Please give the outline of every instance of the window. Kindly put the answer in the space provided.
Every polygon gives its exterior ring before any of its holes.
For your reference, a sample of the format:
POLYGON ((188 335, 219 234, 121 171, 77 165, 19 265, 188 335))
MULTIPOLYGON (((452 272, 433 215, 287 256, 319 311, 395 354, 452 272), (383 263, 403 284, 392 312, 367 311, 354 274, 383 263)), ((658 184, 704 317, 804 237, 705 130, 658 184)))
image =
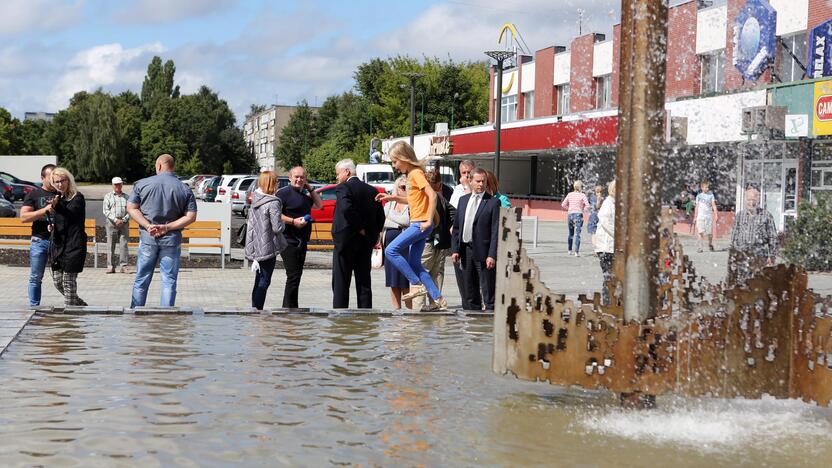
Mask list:
POLYGON ((524 119, 529 119, 534 117, 534 91, 524 93, 524 119))
POLYGON ((701 94, 719 92, 724 90, 725 51, 723 49, 718 51, 706 54, 700 55, 701 67, 701 94))
POLYGON ((610 107, 611 99, 611 92, 612 88, 611 83, 611 75, 603 75, 595 78, 596 104, 596 109, 607 109, 610 107))
POLYGON ((329 189, 323 190, 318 193, 321 197, 322 201, 336 200, 336 197, 335 188, 331 188, 329 189))
POLYGON ((517 95, 510 96, 504 97, 501 100, 501 123, 511 122, 517 120, 517 95))
POLYGON ((565 84, 563 85, 557 86, 557 115, 564 115, 569 113, 569 85, 565 84))
POLYGON ((790 36, 782 37, 782 44, 780 48, 780 67, 778 73, 779 77, 782 82, 788 82, 802 80, 804 71, 792 55, 797 56, 805 67, 806 63, 807 51, 806 33, 805 31, 790 36))

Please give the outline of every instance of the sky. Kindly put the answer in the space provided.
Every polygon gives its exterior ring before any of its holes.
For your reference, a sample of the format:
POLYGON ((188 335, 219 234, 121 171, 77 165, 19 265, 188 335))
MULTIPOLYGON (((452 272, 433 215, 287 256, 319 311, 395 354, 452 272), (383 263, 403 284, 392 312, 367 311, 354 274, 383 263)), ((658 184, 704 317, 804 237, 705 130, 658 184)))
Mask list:
POLYGON ((619 22, 621 0, 341 0, 271 1, 259 0, 4 0, 0 20, 0 105, 21 119, 25 111, 55 112, 66 107, 71 96, 77 91, 101 88, 114 94, 129 89, 139 93, 149 60, 155 55, 176 62, 176 82, 184 93, 191 93, 205 83, 229 103, 239 121, 253 104, 293 104, 305 98, 311 106, 355 86, 352 75, 358 65, 373 58, 403 55, 448 58, 458 61, 486 59, 482 51, 500 48, 496 38, 503 23, 514 23, 532 52, 553 45, 567 45, 578 33, 580 16, 583 33, 599 32, 611 37, 613 24, 619 22))

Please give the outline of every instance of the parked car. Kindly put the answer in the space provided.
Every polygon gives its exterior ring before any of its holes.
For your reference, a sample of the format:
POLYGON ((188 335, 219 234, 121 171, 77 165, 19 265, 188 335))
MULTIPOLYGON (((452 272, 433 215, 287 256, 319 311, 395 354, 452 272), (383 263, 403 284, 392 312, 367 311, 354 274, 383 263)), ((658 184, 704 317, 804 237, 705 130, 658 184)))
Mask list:
POLYGON ((17 213, 15 208, 12 202, 0 196, 0 217, 16 217, 17 213))
MULTIPOLYGON (((257 189, 256 177, 254 182, 250 185, 246 191, 244 200, 246 200, 242 208, 242 212, 244 217, 248 217, 248 213, 252 202, 252 197, 253 191, 257 189)), ((284 176, 278 176, 278 190, 289 185, 289 181, 288 177, 284 176)))
POLYGON ((196 183, 194 191, 195 198, 204 200, 205 193, 206 189, 213 178, 219 176, 210 176, 202 179, 196 183))
POLYGON ((206 202, 215 202, 221 178, 218 175, 212 178, 207 180, 204 185, 203 200, 206 202))
POLYGON ((4 184, 2 191, 3 191, 3 196, 10 201, 24 200, 26 194, 27 194, 36 188, 38 186, 33 185, 9 175, 6 173, 0 173, 6 176, 0 177, 0 181, 4 184), (17 180, 22 182, 13 182, 11 179, 17 180))
POLYGON ((222 175, 218 188, 215 201, 218 202, 229 202, 230 200, 232 188, 238 179, 249 176, 246 174, 230 174, 228 175, 222 175))
POLYGON ((197 190, 199 183, 206 179, 216 176, 212 174, 199 174, 191 177, 184 181, 192 190, 197 190))
POLYGON ((360 164, 356 165, 356 175, 360 180, 376 187, 383 187, 387 193, 393 193, 395 184, 396 174, 390 164, 360 164))
MULTIPOLYGON (((311 212, 311 216, 315 222, 328 223, 332 223, 334 216, 334 211, 336 203, 336 196, 335 189, 338 184, 332 184, 316 189, 316 192, 320 195, 322 202, 322 208, 317 210, 313 209, 311 212)), ((375 186, 376 190, 380 193, 385 193, 384 187, 380 186, 375 186)))
POLYGON ((27 185, 33 187, 38 187, 42 184, 39 183, 23 180, 16 177, 9 173, 0 171, 0 179, 5 180, 7 183, 27 185))
POLYGON ((246 202, 248 188, 253 185, 256 186, 257 176, 248 176, 240 178, 236 181, 231 190, 231 208, 233 213, 243 213, 246 202))

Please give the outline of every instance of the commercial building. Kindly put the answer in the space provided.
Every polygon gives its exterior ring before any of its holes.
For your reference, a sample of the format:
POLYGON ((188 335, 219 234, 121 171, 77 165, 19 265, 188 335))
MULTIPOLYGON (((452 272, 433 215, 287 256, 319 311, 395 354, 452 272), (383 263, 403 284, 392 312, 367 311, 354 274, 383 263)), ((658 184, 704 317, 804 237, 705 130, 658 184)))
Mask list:
POLYGON ((260 112, 247 117, 243 128, 244 138, 249 149, 254 155, 261 169, 275 170, 275 163, 274 152, 280 139, 280 135, 297 107, 282 105, 273 105, 260 112))
MULTIPOLYGON (((710 180, 723 209, 730 210, 742 203, 744 188, 753 185, 762 191, 764 205, 773 213, 781 229, 796 212, 797 203, 804 198, 818 198, 832 195, 832 120, 832 70, 828 70, 831 47, 820 50, 827 36, 832 42, 832 5, 826 0, 734 0, 698 1, 674 2, 669 9, 665 95, 667 154, 661 167, 663 202, 672 203, 684 189, 702 179, 710 180), (815 68, 808 52, 820 55, 815 68), (741 72, 736 63, 748 66, 741 72)), ((441 154, 450 160, 473 159, 486 168, 493 164, 495 144, 494 119, 496 106, 501 106, 502 124, 501 190, 530 213, 550 218, 559 218, 560 200, 569 190, 573 180, 580 179, 590 186, 613 178, 618 119, 620 25, 615 25, 610 34, 589 33, 564 44, 551 45, 528 55, 518 55, 503 73, 503 89, 497 90, 495 71, 491 69, 489 122, 481 126, 451 130, 448 145, 431 145, 432 135, 419 135, 414 143, 418 154, 441 154), (450 148, 444 152, 430 151, 431 147, 450 148)))
POLYGON ((42 120, 47 122, 51 122, 57 114, 56 113, 44 112, 24 112, 24 120, 42 120))

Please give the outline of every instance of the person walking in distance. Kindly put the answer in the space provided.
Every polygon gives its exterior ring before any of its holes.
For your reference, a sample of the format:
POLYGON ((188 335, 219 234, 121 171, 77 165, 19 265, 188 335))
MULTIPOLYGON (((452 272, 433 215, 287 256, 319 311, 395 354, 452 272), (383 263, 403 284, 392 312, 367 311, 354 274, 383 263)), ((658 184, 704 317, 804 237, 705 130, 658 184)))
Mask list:
POLYGON ((282 308, 298 308, 298 293, 312 230, 311 209, 322 209, 322 201, 319 194, 309 185, 305 169, 299 165, 290 170, 289 177, 289 185, 278 190, 276 197, 282 202, 282 210, 281 217, 285 226, 283 233, 287 245, 280 253, 286 273, 286 281, 282 304, 282 308))
MULTIPOLYGON (((410 225, 409 208, 407 204, 397 202, 394 200, 384 204, 385 221, 382 241, 384 250, 410 225)), ((388 260, 384 263, 385 277, 385 286, 390 288, 392 305, 394 309, 402 309, 402 295, 408 292, 410 284, 406 276, 398 270, 392 262, 388 260)), ((407 176, 401 175, 396 179, 394 192, 397 196, 406 195, 407 191, 407 176)), ((406 306, 410 308, 409 300, 406 306)))
POLYGON ((287 242, 284 236, 285 226, 282 217, 282 202, 275 194, 277 187, 277 175, 272 171, 263 171, 258 178, 258 188, 253 192, 251 208, 246 228, 245 257, 253 262, 252 270, 256 271, 255 281, 251 295, 252 307, 259 310, 263 309, 278 255, 286 248, 287 242))
POLYGON ((129 215, 127 211, 127 195, 122 192, 123 182, 120 177, 113 177, 112 182, 113 190, 105 195, 103 202, 103 213, 105 217, 105 228, 107 236, 107 268, 106 273, 115 273, 117 265, 121 273, 126 273, 128 260, 129 215), (116 241, 119 245, 119 264, 116 263, 115 255, 116 241))
POLYGON ((54 210, 51 201, 56 194, 51 182, 51 174, 56 165, 48 164, 41 168, 41 176, 42 186, 35 189, 25 195, 23 205, 20 210, 20 220, 31 224, 31 236, 29 252, 30 272, 28 283, 28 298, 30 307, 36 307, 40 305, 42 293, 42 280, 48 259, 51 242, 51 227, 54 210))
POLYGON ((174 175, 175 167, 174 158, 168 154, 162 154, 155 161, 156 175, 137 181, 128 200, 127 210, 131 218, 140 226, 140 240, 135 279, 131 300, 131 308, 144 306, 155 266, 159 263, 162 285, 160 304, 163 308, 175 306, 177 280, 181 256, 182 229, 196 221, 197 208, 193 192, 174 175))
POLYGON ((700 193, 696 196, 694 218, 695 217, 698 236, 698 252, 703 252, 705 240, 707 240, 707 244, 710 251, 714 251, 713 242, 713 233, 714 227, 717 221, 717 209, 714 196, 709 187, 709 182, 703 180, 700 184, 700 193))
POLYGON ((595 235, 595 251, 599 259, 601 269, 603 274, 602 297, 602 302, 605 306, 609 304, 609 292, 607 286, 612 277, 612 268, 614 257, 615 219, 615 206, 616 184, 614 179, 608 186, 608 195, 601 204, 598 214, 597 229, 595 235))
POLYGON ((584 213, 589 209, 590 204, 586 196, 582 191, 583 184, 580 180, 576 180, 573 184, 573 191, 566 196, 562 202, 562 209, 568 212, 568 237, 567 241, 568 251, 570 255, 580 256, 581 235, 584 213), (573 248, 573 239, 574 241, 574 251, 573 248))
POLYGON ((760 271, 763 267, 773 265, 777 254, 778 246, 777 228, 773 216, 766 210, 760 206, 760 193, 755 187, 749 187, 745 193, 745 209, 738 212, 734 220, 732 230, 728 264, 728 284, 743 283, 760 271))
MULTIPOLYGON (((446 198, 451 195, 451 189, 446 185, 442 183, 441 176, 438 170, 433 170, 427 174, 428 181, 437 195, 437 201, 436 208, 439 221, 436 227, 427 238, 421 260, 423 266, 433 280, 441 293, 443 289, 446 259, 450 255, 451 239, 451 230, 454 221, 455 211, 446 198)), ((413 310, 420 310, 433 311, 438 309, 436 303, 425 296, 420 296, 413 299, 413 310), (426 298, 430 303, 425 306, 426 298)))
POLYGON ((350 158, 337 162, 335 169, 338 184, 336 188, 336 202, 332 227, 332 233, 334 242, 332 284, 333 294, 333 308, 349 308, 349 290, 352 278, 355 275, 358 308, 372 308, 371 269, 371 255, 384 223, 384 214, 382 205, 374 198, 378 192, 374 187, 356 178, 355 163, 350 158))
POLYGON ((483 305, 488 310, 493 310, 494 306, 496 282, 496 265, 500 203, 486 191, 487 175, 483 169, 475 169, 473 173, 471 193, 461 198, 454 222, 452 242, 452 259, 454 263, 461 263, 467 297, 463 298, 463 307, 469 310, 481 310, 483 305))
POLYGON ((435 302, 439 310, 447 310, 447 302, 429 274, 422 265, 421 259, 427 237, 438 225, 436 213, 437 195, 426 179, 424 170, 411 146, 404 142, 398 142, 391 147, 389 156, 394 169, 407 175, 407 192, 405 196, 379 193, 375 199, 382 201, 394 201, 409 204, 410 224, 385 250, 386 258, 403 274, 407 277, 411 286, 407 294, 401 296, 405 300, 428 294, 435 302))
MULTIPOLYGON (((475 168, 474 162, 470 160, 463 160, 459 166, 459 174, 460 172, 459 183, 453 188, 453 192, 449 199, 449 203, 454 210, 458 211, 459 201, 461 197, 470 193, 471 189, 470 187, 472 172, 475 168)), ((455 278, 462 302, 463 309, 470 310, 469 304, 465 303, 467 296, 461 266, 462 265, 453 261, 453 265, 455 278)))
POLYGON ((52 234, 52 240, 50 248, 51 264, 53 281, 56 288, 64 297, 66 306, 87 306, 85 302, 77 296, 77 275, 83 271, 87 250, 87 236, 85 230, 85 200, 83 195, 77 191, 75 181, 71 173, 64 168, 58 167, 53 170, 51 176, 51 182, 57 193, 50 202, 54 210, 52 234))
POLYGON ((603 186, 599 185, 596 185, 592 194, 588 198, 590 205, 590 209, 587 227, 587 231, 592 237, 593 240, 597 231, 598 217, 598 213, 604 199, 603 194, 603 186))

